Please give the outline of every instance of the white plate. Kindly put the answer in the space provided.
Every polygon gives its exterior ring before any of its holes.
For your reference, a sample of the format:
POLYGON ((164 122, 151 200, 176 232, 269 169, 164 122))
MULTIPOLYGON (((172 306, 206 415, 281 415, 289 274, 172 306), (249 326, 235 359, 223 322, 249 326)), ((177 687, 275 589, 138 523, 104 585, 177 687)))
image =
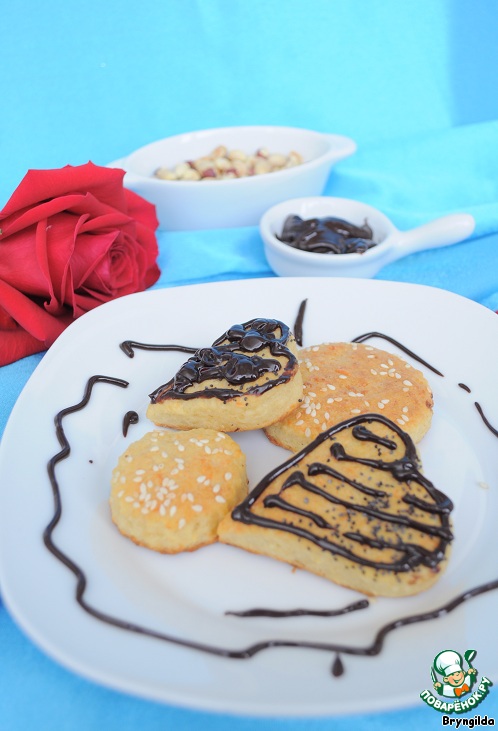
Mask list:
MULTIPOLYGON (((282 279, 278 278, 191 286, 132 295, 100 307, 74 323, 47 353, 18 400, 4 435, 0 453, 0 581, 6 605, 25 632, 52 657, 76 672, 102 684, 145 697, 197 708, 256 715, 299 716, 371 711, 420 704, 419 692, 432 686, 428 668, 441 649, 477 649, 476 667, 491 679, 498 670, 498 642, 493 622, 498 613, 498 591, 489 592, 467 602, 440 619, 395 630, 387 635, 382 652, 373 658, 342 654, 346 672, 338 679, 331 675, 333 652, 289 647, 268 649, 247 660, 227 659, 114 627, 86 613, 75 601, 76 576, 44 547, 42 535, 55 510, 46 464, 60 450, 53 423, 58 411, 81 401, 88 377, 97 374, 129 380, 128 389, 97 383, 87 408, 64 417, 63 425, 72 453, 56 467, 62 502, 62 517, 53 534, 54 543, 89 577, 85 600, 98 611, 178 639, 238 650, 270 639, 369 646, 380 627, 397 618, 436 609, 469 588, 498 578, 498 533, 495 528, 498 481, 497 438, 484 423, 473 402, 479 402, 491 424, 498 425, 498 390, 494 381, 498 359, 498 320, 495 314, 466 299, 436 289, 376 280, 282 279), (366 332, 381 331, 400 341, 444 373, 443 378, 422 367, 436 395, 433 425, 420 446, 425 474, 454 500, 454 545, 448 570, 431 590, 411 599, 372 601, 368 609, 335 618, 299 617, 278 619, 226 617, 225 612, 256 607, 338 609, 361 596, 275 561, 220 544, 180 556, 163 556, 138 547, 121 536, 111 523, 107 504, 111 469, 126 443, 151 428, 144 417, 148 393, 168 379, 185 357, 181 354, 138 350, 131 360, 118 347, 126 339, 152 343, 209 344, 230 325, 257 317, 279 318, 293 326, 299 303, 308 297, 303 344, 352 339, 366 332), (134 409, 141 417, 124 439, 121 427, 124 412, 134 409)), ((269 444, 260 431, 235 436, 247 453, 251 485, 289 454, 269 444)), ((383 340, 371 340, 372 345, 397 351, 383 340)))

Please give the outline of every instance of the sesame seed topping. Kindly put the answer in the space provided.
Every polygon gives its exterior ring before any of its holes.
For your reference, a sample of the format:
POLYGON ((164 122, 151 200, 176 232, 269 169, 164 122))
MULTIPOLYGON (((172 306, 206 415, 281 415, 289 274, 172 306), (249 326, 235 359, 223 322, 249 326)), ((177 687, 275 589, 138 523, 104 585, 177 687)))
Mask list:
POLYGON ((194 505, 192 505, 192 510, 194 510, 196 512, 200 512, 203 510, 203 506, 198 504, 194 505))
POLYGON ((215 501, 219 503, 225 503, 226 501, 224 497, 220 495, 216 495, 215 497, 215 501))
POLYGON ((183 518, 182 518, 179 520, 178 527, 180 530, 186 525, 186 520, 183 518))
POLYGON ((231 480, 232 476, 232 473, 228 472, 226 472, 224 476, 226 481, 227 481, 231 480))

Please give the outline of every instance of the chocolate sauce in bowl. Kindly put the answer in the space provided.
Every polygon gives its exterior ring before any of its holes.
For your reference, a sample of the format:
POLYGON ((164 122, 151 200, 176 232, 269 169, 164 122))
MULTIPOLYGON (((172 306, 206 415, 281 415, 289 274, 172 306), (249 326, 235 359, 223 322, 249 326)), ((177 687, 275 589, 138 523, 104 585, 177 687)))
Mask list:
MULTIPOLYGON (((498 589, 498 579, 471 588, 455 596, 445 603, 427 612, 405 616, 387 623, 378 629, 370 644, 362 646, 342 644, 338 642, 315 642, 294 640, 266 640, 238 649, 233 649, 202 643, 186 638, 160 632, 107 613, 87 601, 85 594, 87 586, 87 578, 82 568, 54 542, 53 533, 62 516, 63 503, 57 472, 58 463, 70 457, 71 448, 64 430, 64 419, 68 415, 85 408, 88 403, 97 384, 126 388, 129 382, 119 378, 96 375, 88 380, 81 401, 60 411, 55 418, 55 429, 61 450, 50 459, 47 466, 54 502, 54 513, 42 536, 47 550, 73 573, 76 579, 75 600, 82 609, 97 620, 125 631, 135 633, 153 640, 157 640, 205 653, 231 659, 245 660, 273 648, 303 648, 332 653, 331 675, 339 678, 344 672, 343 656, 348 655, 375 657, 382 651, 386 638, 393 632, 413 624, 421 624, 447 615, 466 602, 498 589)), ((176 351, 195 353, 197 349, 174 345, 152 345, 127 340, 120 346, 127 357, 133 357, 135 348, 151 351, 176 351)), ((371 333, 360 337, 362 341, 368 337, 383 337, 398 346, 415 359, 431 368, 438 376, 442 374, 406 348, 392 339, 379 333, 371 333)), ((439 493, 427 483, 427 489, 434 490, 432 501, 443 518, 449 508, 439 493)), ((399 479, 412 479, 417 463, 405 460, 398 473, 399 479)), ((332 610, 331 616, 335 616, 368 606, 366 599, 340 610, 332 610)), ((494 428, 485 416, 481 407, 476 401, 475 406, 484 423, 494 436, 498 436, 498 429, 494 428)), ((369 439, 368 429, 362 424, 357 424, 356 439, 369 439)), ((248 610, 245 616, 275 616, 271 610, 248 610), (258 615, 253 612, 265 612, 258 615)), ((290 610, 291 615, 282 611, 281 616, 299 616, 303 613, 316 615, 318 610, 290 610)), ((443 530, 439 536, 442 542, 450 539, 450 535, 443 530)), ((299 313, 303 319, 305 303, 299 313)), ((245 613, 236 613, 241 617, 245 613)))
POLYGON ((304 219, 297 215, 289 215, 286 219, 281 234, 276 238, 281 242, 299 250, 328 255, 338 255, 355 253, 360 254, 377 245, 373 238, 373 231, 366 221, 363 226, 358 226, 343 219, 331 216, 318 218, 304 219))

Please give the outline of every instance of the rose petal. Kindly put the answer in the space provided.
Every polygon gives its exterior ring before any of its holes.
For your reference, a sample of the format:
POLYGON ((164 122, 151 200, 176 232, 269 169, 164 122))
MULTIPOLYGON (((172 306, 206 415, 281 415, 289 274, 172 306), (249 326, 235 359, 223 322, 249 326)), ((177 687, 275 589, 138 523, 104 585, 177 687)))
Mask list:
POLYGON ((0 332, 1 343, 0 348, 0 366, 5 366, 27 356, 40 352, 46 349, 46 345, 25 331, 18 327, 16 330, 7 332, 0 332))
MULTIPOLYGON (((9 315, 24 329, 47 346, 52 343, 70 322, 72 318, 69 314, 63 317, 54 317, 47 313, 44 308, 28 297, 0 280, 0 306, 9 315)), ((4 346, 0 341, 0 352, 4 346)))
POLYGON ((58 169, 42 170, 29 170, 0 214, 0 220, 20 210, 37 205, 41 202, 67 195, 76 192, 90 193, 97 199, 106 204, 123 211, 127 211, 127 197, 122 183, 125 172, 120 169, 101 167, 90 162, 80 166, 67 166, 58 169))

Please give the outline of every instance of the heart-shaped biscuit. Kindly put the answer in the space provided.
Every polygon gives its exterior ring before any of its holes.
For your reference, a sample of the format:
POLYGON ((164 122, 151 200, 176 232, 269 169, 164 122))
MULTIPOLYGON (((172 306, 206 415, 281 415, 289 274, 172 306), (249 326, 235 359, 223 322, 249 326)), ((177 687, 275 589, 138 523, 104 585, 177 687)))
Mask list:
POLYGON ((225 431, 233 431, 257 429, 269 425, 282 418, 299 404, 302 393, 302 379, 297 361, 294 337, 287 326, 279 321, 258 318, 232 327, 209 347, 200 349, 184 363, 173 378, 150 394, 151 401, 146 415, 157 425, 181 429, 202 427, 225 431))
POLYGON ((381 415, 369 414, 352 417, 323 433, 304 449, 266 476, 250 494, 219 526, 218 533, 220 541, 284 561, 369 595, 404 596, 415 594, 428 588, 438 579, 446 565, 452 538, 450 522, 451 501, 420 472, 420 464, 413 441, 399 426, 381 415))

